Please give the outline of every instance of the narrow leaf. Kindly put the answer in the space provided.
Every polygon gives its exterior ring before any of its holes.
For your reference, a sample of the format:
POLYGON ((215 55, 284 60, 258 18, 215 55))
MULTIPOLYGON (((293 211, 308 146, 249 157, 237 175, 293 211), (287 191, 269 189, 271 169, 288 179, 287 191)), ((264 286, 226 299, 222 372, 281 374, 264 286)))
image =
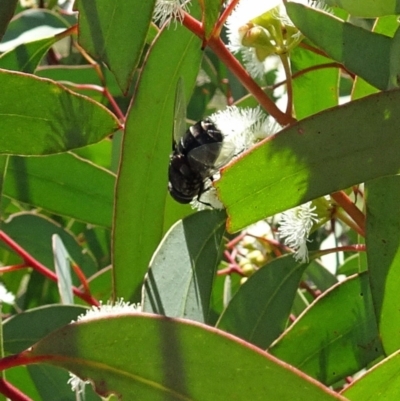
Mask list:
POLYGON ((400 217, 397 212, 400 202, 400 176, 392 176, 371 181, 366 184, 367 205, 366 234, 367 256, 371 289, 381 338, 386 354, 390 354, 400 348, 400 339, 398 335, 400 328, 400 301, 398 296, 400 285, 400 217))
POLYGON ((172 146, 173 107, 178 79, 182 77, 185 83, 186 97, 188 99, 196 78, 202 56, 199 39, 183 27, 179 26, 175 29, 164 30, 154 43, 147 59, 132 103, 127 116, 116 195, 114 238, 114 283, 116 295, 127 299, 139 300, 142 283, 151 258, 163 235, 164 214, 167 192, 169 154, 172 146), (160 74, 160 60, 162 60, 162 74, 160 74))
POLYGON ((61 303, 66 305, 70 304, 74 304, 73 293, 72 288, 71 269, 70 262, 71 258, 68 253, 60 237, 56 234, 52 236, 52 245, 54 257, 54 261, 55 271, 58 279, 57 283, 60 295, 61 303))

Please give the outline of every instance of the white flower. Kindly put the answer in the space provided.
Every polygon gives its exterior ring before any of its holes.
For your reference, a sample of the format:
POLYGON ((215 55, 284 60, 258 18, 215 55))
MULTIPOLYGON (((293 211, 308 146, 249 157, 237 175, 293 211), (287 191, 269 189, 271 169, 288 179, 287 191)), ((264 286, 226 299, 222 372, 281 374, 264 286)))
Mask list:
MULTIPOLYGON (((100 303, 100 306, 93 306, 84 313, 77 317, 77 321, 83 321, 90 320, 96 318, 119 314, 123 313, 140 312, 142 311, 140 304, 132 304, 129 302, 124 302, 122 298, 113 304, 109 301, 105 304, 100 303)), ((67 383, 71 385, 71 390, 77 394, 77 399, 80 398, 80 394, 84 393, 85 386, 91 382, 80 379, 78 376, 70 372, 70 378, 67 383)), ((75 323, 74 319, 71 323, 75 323)))
POLYGON ((184 11, 187 11, 187 4, 191 1, 185 0, 157 0, 156 3, 153 15, 153 19, 156 21, 159 21, 160 26, 163 26, 165 22, 169 22, 173 19, 176 21, 182 21, 184 15, 184 11))
MULTIPOLYGON (((265 115, 262 111, 260 107, 252 108, 239 108, 235 106, 228 106, 227 108, 212 114, 209 118, 223 134, 223 145, 220 156, 216 161, 217 167, 222 167, 225 163, 219 164, 225 160, 230 161, 232 157, 236 157, 262 139, 280 130, 280 126, 270 117, 265 115)), ((218 198, 216 189, 213 187, 212 182, 218 180, 220 176, 218 171, 212 178, 205 181, 203 190, 200 196, 196 197, 191 203, 192 208, 199 210, 203 210, 211 207, 214 209, 223 209, 223 205, 218 198)))
POLYGON ((248 72, 253 78, 262 78, 268 71, 268 67, 269 65, 267 59, 260 61, 257 56, 254 48, 247 48, 243 47, 241 50, 243 61, 245 68, 248 72))
POLYGON ((77 376, 70 372, 70 374, 69 372, 70 377, 67 383, 71 385, 71 387, 72 391, 76 393, 78 395, 82 394, 85 392, 85 388, 86 384, 90 384, 90 381, 85 381, 81 379, 77 376))
POLYGON ((124 302, 123 297, 115 303, 111 303, 109 300, 106 304, 99 303, 101 304, 98 306, 93 306, 84 313, 77 317, 77 321, 82 321, 89 320, 95 318, 124 313, 133 312, 141 312, 141 304, 132 304, 129 302, 124 302))
POLYGON ((224 138, 224 143, 230 143, 234 148, 234 155, 236 156, 248 149, 260 140, 265 138, 270 135, 275 133, 280 129, 279 125, 270 118, 265 115, 260 107, 252 108, 239 108, 235 106, 228 106, 226 109, 216 112, 209 117, 223 134, 224 138))
POLYGON ((12 305, 15 301, 15 295, 10 292, 8 292, 5 286, 1 283, 0 284, 0 302, 1 302, 12 305))
POLYGON ((284 244, 295 250, 294 258, 302 263, 308 262, 308 256, 307 243, 309 234, 314 223, 318 221, 317 214, 312 212, 316 209, 315 205, 313 208, 311 201, 282 213, 280 223, 278 230, 280 238, 284 239, 284 244))

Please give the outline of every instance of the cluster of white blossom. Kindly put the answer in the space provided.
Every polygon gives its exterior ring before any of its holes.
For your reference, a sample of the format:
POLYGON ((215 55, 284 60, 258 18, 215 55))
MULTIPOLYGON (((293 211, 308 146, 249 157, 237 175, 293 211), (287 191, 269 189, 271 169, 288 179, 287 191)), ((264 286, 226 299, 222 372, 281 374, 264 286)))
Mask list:
POLYGON ((316 208, 310 201, 304 204, 284 212, 281 215, 278 230, 280 238, 283 239, 285 245, 291 248, 295 251, 294 258, 303 263, 308 262, 308 251, 307 247, 308 237, 314 224, 318 222, 318 215, 314 212, 316 208))
MULTIPOLYGON (((260 107, 252 108, 239 108, 235 106, 229 106, 213 114, 209 117, 222 133, 223 137, 223 144, 222 157, 226 152, 232 156, 228 159, 231 160, 238 156, 261 140, 279 131, 281 127, 271 118, 266 116, 262 111, 260 107)), ((196 198, 191 202, 192 207, 198 210, 203 210, 209 205, 215 209, 222 209, 223 205, 219 200, 215 189, 212 185, 212 181, 219 180, 219 173, 216 173, 210 180, 206 180, 204 191, 201 195, 201 199, 196 198)))

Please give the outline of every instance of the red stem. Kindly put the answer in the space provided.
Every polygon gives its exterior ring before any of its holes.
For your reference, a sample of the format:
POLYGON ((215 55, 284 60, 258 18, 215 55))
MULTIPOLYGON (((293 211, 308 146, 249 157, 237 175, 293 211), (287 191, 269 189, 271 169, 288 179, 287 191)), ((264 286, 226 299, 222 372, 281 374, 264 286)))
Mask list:
POLYGON ((12 401, 32 401, 32 399, 30 398, 15 387, 10 383, 2 378, 0 378, 0 393, 2 394, 12 401))
POLYGON ((241 0, 232 0, 227 6, 222 13, 215 26, 213 30, 212 37, 219 37, 220 33, 225 22, 236 6, 239 2, 241 0))
POLYGON ((341 191, 334 193, 330 195, 333 200, 340 206, 343 208, 359 227, 361 232, 361 235, 365 236, 365 216, 356 206, 352 200, 348 196, 345 192, 341 191))
POLYGON ((79 266, 76 264, 72 262, 71 263, 72 268, 79 279, 81 283, 85 293, 90 294, 90 290, 89 285, 87 281, 86 277, 79 266))
POLYGON ((19 270, 24 269, 28 267, 30 267, 26 265, 28 264, 23 263, 21 264, 14 265, 8 266, 0 267, 0 272, 1 274, 19 270))
MULTIPOLYGON (((24 249, 7 235, 5 232, 0 230, 0 239, 18 254, 23 259, 26 264, 34 269, 41 274, 53 281, 58 283, 58 279, 56 274, 38 261, 24 249)), ((89 294, 81 291, 77 288, 73 286, 72 288, 75 295, 87 302, 88 304, 98 306, 100 303, 89 294)))
POLYGON ((302 281, 300 284, 300 288, 304 289, 315 299, 319 297, 322 293, 321 290, 317 289, 315 290, 310 287, 307 282, 302 281))
MULTIPOLYGON (((234 56, 228 50, 220 38, 211 37, 208 43, 208 45, 219 58, 231 71, 239 80, 242 84, 256 99, 259 103, 270 115, 274 117, 279 124, 284 126, 292 123, 296 121, 293 117, 282 112, 253 79, 234 56)), ((201 23, 185 12, 183 22, 181 23, 201 39, 204 39, 204 32, 201 23)))
POLYGON ((315 251, 314 255, 319 255, 316 257, 320 257, 331 253, 344 252, 365 252, 366 250, 366 245, 364 244, 357 244, 353 245, 349 245, 338 247, 320 250, 319 251, 315 251))
POLYGON ((226 244, 226 248, 232 248, 237 245, 240 241, 242 241, 247 234, 244 232, 243 232, 226 244))
MULTIPOLYGON (((105 88, 102 88, 103 95, 106 97, 113 108, 116 114, 120 120, 121 122, 125 122, 125 116, 122 112, 117 103, 109 91, 107 87, 103 87, 105 88)), ((123 129, 123 127, 120 128, 123 129)))
POLYGON ((223 269, 218 270, 217 275, 220 276, 236 273, 243 277, 245 277, 245 275, 242 271, 241 269, 236 266, 230 266, 230 267, 223 269))
POLYGON ((35 356, 31 355, 31 351, 27 350, 17 354, 10 355, 0 359, 0 371, 23 365, 35 364, 38 363, 43 362, 49 359, 49 357, 43 356, 35 356))

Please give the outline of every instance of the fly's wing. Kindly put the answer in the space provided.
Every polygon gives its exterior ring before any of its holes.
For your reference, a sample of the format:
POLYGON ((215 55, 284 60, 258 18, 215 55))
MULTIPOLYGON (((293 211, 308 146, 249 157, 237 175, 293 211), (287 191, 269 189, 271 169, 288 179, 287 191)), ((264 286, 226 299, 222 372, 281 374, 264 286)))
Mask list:
POLYGON ((174 124, 173 128, 174 138, 175 143, 178 144, 181 138, 186 131, 186 104, 184 90, 184 82, 182 76, 178 80, 175 96, 174 117, 174 124))
POLYGON ((235 153, 235 148, 232 143, 216 142, 214 143, 206 144, 198 147, 190 151, 187 156, 189 163, 193 170, 199 173, 203 179, 211 176, 231 160, 235 153))

